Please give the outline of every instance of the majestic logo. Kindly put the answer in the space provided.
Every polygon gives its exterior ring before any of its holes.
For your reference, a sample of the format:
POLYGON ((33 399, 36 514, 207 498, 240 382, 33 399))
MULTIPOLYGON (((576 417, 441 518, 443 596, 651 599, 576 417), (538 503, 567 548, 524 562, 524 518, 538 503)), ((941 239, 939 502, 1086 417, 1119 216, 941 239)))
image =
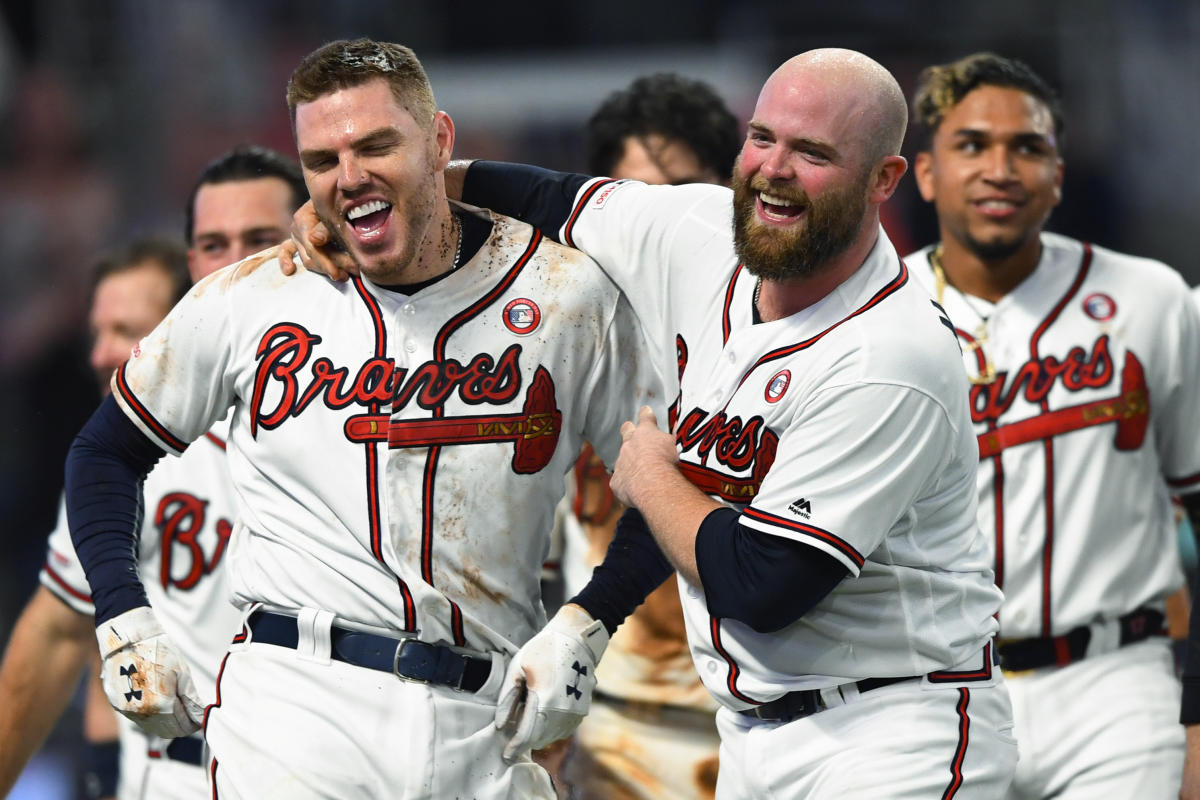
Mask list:
POLYGON ((522 382, 519 365, 520 345, 512 345, 496 360, 491 354, 480 353, 464 364, 455 359, 430 360, 411 370, 397 367, 392 358, 372 358, 364 362, 352 378, 348 368, 335 366, 330 359, 323 357, 313 360, 308 376, 301 375, 321 337, 294 323, 278 323, 261 338, 256 357, 258 361, 250 407, 252 435, 256 436, 259 428, 274 429, 290 418, 298 416, 318 397, 332 410, 353 406, 391 405, 394 410, 403 408, 412 400, 425 409, 440 408, 453 393, 469 405, 507 403, 519 394, 522 382), (276 383, 282 390, 272 406, 265 409, 267 388, 276 383))
POLYGON ((681 448, 681 454, 694 451, 699 458, 699 464, 681 461, 680 468, 684 475, 701 490, 735 502, 748 503, 757 493, 761 482, 774 461, 778 444, 778 436, 767 427, 763 418, 757 415, 744 422, 739 416, 729 417, 722 411, 710 416, 703 409, 696 407, 681 420, 676 432, 676 440, 681 448), (711 455, 724 470, 709 468, 707 463, 711 455), (737 478, 729 476, 726 472, 749 473, 747 477, 737 478))
MULTIPOLYGON (((978 435, 981 459, 991 457, 1010 447, 1109 422, 1115 422, 1114 444, 1118 450, 1134 450, 1143 444, 1149 420, 1150 398, 1141 362, 1132 351, 1127 351, 1120 379, 1120 390, 1112 396, 1044 412, 1033 417, 995 427, 978 435)), ((1020 395, 1030 404, 1041 405, 1057 382, 1070 392, 1106 387, 1112 383, 1115 371, 1114 361, 1109 351, 1109 339, 1106 334, 1096 341, 1089 355, 1082 347, 1073 347, 1061 362, 1052 356, 1026 362, 1011 381, 1007 372, 999 372, 992 384, 973 386, 970 393, 972 419, 977 423, 996 423, 1020 395)))
POLYGON ((510 331, 519 335, 527 335, 534 332, 539 326, 542 314, 540 309, 535 302, 527 298, 519 298, 513 300, 506 305, 503 311, 503 322, 510 331))
POLYGON ((123 694, 127 703, 134 699, 142 700, 142 690, 134 688, 134 676, 138 674, 137 666, 132 663, 127 666, 123 666, 119 668, 120 675, 127 678, 129 690, 123 694))
POLYGON ((220 517, 215 524, 217 542, 210 560, 196 539, 205 526, 208 502, 186 492, 176 492, 165 495, 159 502, 154 517, 154 523, 161 534, 160 582, 164 589, 176 588, 185 591, 193 589, 205 575, 212 573, 221 561, 232 532, 232 525, 229 520, 220 517), (175 566, 177 558, 188 558, 187 568, 180 577, 175 566))
POLYGON ((1098 292, 1087 295, 1082 302, 1083 311, 1091 318, 1101 322, 1107 321, 1114 317, 1116 312, 1116 303, 1108 294, 1098 292))
POLYGON ((783 397, 786 392, 791 380, 791 375, 790 370, 784 369, 772 376, 767 383, 764 395, 765 400, 770 403, 777 403, 783 397))
POLYGON ((811 514, 811 503, 804 498, 801 498, 789 505, 788 508, 792 513, 803 517, 807 519, 811 514))

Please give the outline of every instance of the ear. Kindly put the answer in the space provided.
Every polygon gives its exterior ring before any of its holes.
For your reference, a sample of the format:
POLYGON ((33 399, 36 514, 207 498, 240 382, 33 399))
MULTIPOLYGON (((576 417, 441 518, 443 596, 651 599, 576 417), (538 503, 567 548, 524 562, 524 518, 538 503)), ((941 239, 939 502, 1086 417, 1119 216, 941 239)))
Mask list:
POLYGON ((1056 171, 1054 183, 1054 190, 1055 196, 1054 205, 1056 206, 1061 202, 1062 196, 1062 190, 1064 174, 1064 162, 1061 157, 1056 160, 1056 171))
POLYGON ((894 192, 902 176, 907 170, 907 160, 897 155, 885 156, 875 168, 874 176, 869 188, 868 202, 877 205, 881 204, 890 198, 894 192))
POLYGON ((931 153, 927 151, 922 151, 917 154, 914 164, 914 177, 922 198, 927 202, 933 202, 934 198, 933 161, 931 153))
POLYGON ((455 137, 455 131, 453 121, 445 111, 436 111, 433 122, 435 143, 437 150, 437 169, 440 171, 444 170, 451 159, 455 137))

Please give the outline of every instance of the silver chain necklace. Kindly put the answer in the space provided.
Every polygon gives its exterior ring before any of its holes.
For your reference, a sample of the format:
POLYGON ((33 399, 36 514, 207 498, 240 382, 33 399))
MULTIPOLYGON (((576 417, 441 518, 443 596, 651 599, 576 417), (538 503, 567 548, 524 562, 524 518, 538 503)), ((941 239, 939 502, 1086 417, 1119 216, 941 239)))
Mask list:
POLYGON ((450 271, 455 271, 458 267, 462 252, 463 238, 463 222, 452 210, 452 224, 457 224, 457 241, 456 248, 450 271))

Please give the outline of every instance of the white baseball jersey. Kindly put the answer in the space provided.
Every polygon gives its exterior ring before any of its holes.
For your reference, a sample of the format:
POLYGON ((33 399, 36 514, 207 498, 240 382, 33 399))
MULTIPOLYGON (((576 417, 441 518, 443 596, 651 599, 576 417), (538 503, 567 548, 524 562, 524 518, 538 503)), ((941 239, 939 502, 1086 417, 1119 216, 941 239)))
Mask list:
MULTIPOLYGON (((970 388, 970 408, 980 452, 978 479, 979 521, 994 548, 996 580, 1006 596, 999 618, 1002 638, 1050 637, 1099 620, 1111 620, 1144 606, 1162 610, 1165 598, 1184 584, 1169 493, 1200 492, 1200 316, 1179 274, 1164 265, 1044 232, 1041 260, 1033 273, 996 304, 943 287, 940 298, 963 344, 967 373, 977 381, 970 388), (989 383, 978 378, 994 372, 989 383)), ((927 247, 907 260, 915 275, 935 297, 939 294, 927 247)))
POLYGON ((123 409, 150 438, 174 454, 229 412, 229 466, 238 499, 238 518, 228 555, 231 586, 238 604, 262 603, 284 612, 308 608, 332 612, 341 621, 374 629, 418 631, 420 639, 483 651, 512 652, 545 623, 538 579, 563 478, 586 436, 611 462, 619 445, 619 424, 661 391, 640 352, 641 334, 626 300, 593 263, 513 220, 495 217, 490 239, 467 264, 408 297, 356 278, 340 284, 303 270, 283 276, 271 249, 204 279, 142 343, 114 378, 114 393, 123 409))
MULTIPOLYGON (((225 463, 225 425, 220 423, 193 444, 181 458, 160 460, 143 484, 144 512, 138 552, 139 572, 155 614, 191 672, 200 699, 212 703, 219 661, 239 627, 240 613, 232 604, 224 567, 228 543, 235 519, 233 491, 225 463)), ((149 752, 161 753, 161 747, 132 723, 120 717, 121 769, 119 796, 123 800, 142 796, 200 798, 208 795, 204 771, 198 767, 166 766, 166 758, 147 757, 149 752), (170 770, 171 780, 158 781, 153 775, 158 770, 170 770), (152 782, 157 788, 148 796, 141 787, 152 782)), ((71 541, 65 513, 60 509, 59 524, 49 538, 47 560, 39 576, 40 582, 80 614, 94 615, 89 586, 71 541)))
POLYGON ((924 290, 912 280, 882 230, 871 255, 855 274, 820 302, 786 319, 753 325, 755 279, 737 261, 730 234, 732 192, 713 186, 668 187, 594 180, 583 186, 561 235, 599 261, 628 295, 654 344, 676 343, 680 398, 671 416, 683 472, 703 490, 742 510, 741 524, 816 547, 840 561, 851 575, 800 620, 775 633, 761 634, 737 621, 711 617, 699 587, 681 584, 691 652, 706 686, 727 706, 741 710, 790 690, 828 687, 867 677, 902 676, 969 667, 990 673, 983 660, 1001 596, 993 584, 986 545, 975 522, 974 473, 977 457, 954 336, 924 290))

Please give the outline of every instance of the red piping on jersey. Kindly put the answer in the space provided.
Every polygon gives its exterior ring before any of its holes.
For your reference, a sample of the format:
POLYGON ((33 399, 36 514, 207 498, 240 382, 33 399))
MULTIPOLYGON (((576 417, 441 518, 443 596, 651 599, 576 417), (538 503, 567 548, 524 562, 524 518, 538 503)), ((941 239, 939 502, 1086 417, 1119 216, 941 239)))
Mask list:
POLYGON ((744 702, 761 705, 763 701, 756 700, 745 695, 736 686, 737 679, 740 673, 740 669, 734 660, 726 651, 721 643, 720 626, 720 618, 710 616, 710 632, 713 645, 718 654, 724 659, 729 666, 727 681, 727 688, 734 697, 744 702))
MULTIPOLYGON (((364 443, 368 519, 373 557, 380 563, 394 573, 403 600, 405 611, 405 629, 410 631, 417 630, 416 611, 411 593, 403 579, 386 565, 382 550, 382 526, 380 516, 378 445, 373 441, 364 443)), ((387 343, 386 329, 378 303, 366 288, 359 276, 351 276, 351 281, 371 316, 375 335, 375 358, 386 359, 387 343)), ((373 401, 368 407, 368 413, 377 415, 380 411, 379 404, 373 401)))
POLYGON ((1200 485, 1200 472, 1192 475, 1173 479, 1169 478, 1165 481, 1171 488, 1178 489, 1187 488, 1193 486, 1200 485))
POLYGON ((125 371, 127 366, 123 364, 116 372, 116 383, 119 394, 124 398, 131 409, 158 438, 173 449, 182 453, 187 449, 188 443, 170 433, 165 426, 152 415, 134 395, 127 382, 125 371))
POLYGON ((214 755, 211 759, 210 776, 209 783, 212 788, 212 795, 213 800, 217 800, 218 796, 216 779, 218 765, 217 760, 214 755))
MULTIPOLYGON (((1005 548, 1004 547, 1004 515, 1003 490, 1004 480, 1003 463, 1000 452, 992 456, 993 478, 994 540, 994 581, 997 588, 1003 589, 1005 548)), ((974 345, 977 372, 982 376, 987 368, 987 360, 981 344, 969 333, 956 327, 954 332, 969 344, 974 345)), ((994 431, 998 422, 994 419, 987 419, 987 432, 994 431)))
POLYGON ((727 343, 731 331, 730 310, 738 277, 744 266, 741 262, 735 269, 730 279, 726 290, 722 316, 722 339, 723 345, 727 343))
POLYGON ((227 449, 226 442, 210 432, 205 433, 205 437, 211 441, 212 443, 223 451, 227 449))
POLYGON ((53 569, 48 560, 43 567, 46 572, 52 579, 56 583, 66 592, 73 597, 85 602, 93 603, 91 595, 81 592, 73 587, 53 569))
POLYGON ((822 338, 846 322, 864 313, 877 305, 900 288, 908 281, 909 275, 908 268, 902 261, 898 260, 900 270, 896 277, 881 289, 862 306, 819 333, 801 342, 771 351, 759 358, 743 376, 739 382, 738 387, 745 382, 751 373, 760 366, 775 359, 786 357, 815 345, 822 338))
POLYGON ((571 247, 576 247, 573 238, 573 227, 589 201, 602 187, 617 183, 612 179, 606 179, 597 182, 587 189, 576 204, 564 228, 563 243, 571 247))
POLYGON ((853 547, 830 532, 817 527, 771 514, 750 506, 743 510, 743 515, 762 522, 776 526, 782 527, 825 542, 831 545, 845 556, 861 569, 865 562, 865 557, 858 553, 853 547))
POLYGON ((942 800, 951 800, 956 794, 963 782, 962 768, 969 741, 970 720, 967 713, 970 697, 969 690, 965 688, 958 688, 959 698, 956 708, 959 720, 959 741, 950 765, 951 780, 942 796, 942 800))
MULTIPOLYGON (((543 234, 535 229, 525 250, 494 287, 474 303, 450 319, 439 331, 434 341, 432 358, 440 363, 445 360, 448 340, 457 329, 479 314, 507 291, 530 261, 542 242, 543 234)), ((442 446, 434 446, 429 449, 422 481, 422 535, 421 560, 422 578, 429 586, 434 587, 432 562, 433 518, 436 468, 442 446)), ((446 597, 451 609, 451 629, 457 646, 465 646, 461 608, 452 600, 446 597)), ((431 412, 433 419, 442 419, 445 415, 444 403, 439 403, 431 412)))
MULTIPOLYGON (((1042 636, 1050 636, 1052 631, 1052 612, 1051 579, 1055 530, 1054 479, 1054 450, 1053 439, 1048 439, 1043 442, 1045 470, 1045 538, 1043 548, 1042 583, 1042 636)), ((1078 292, 1089 271, 1092 254, 1091 246, 1083 242, 1083 253, 1077 275, 1064 295, 1033 333, 1030 343, 1031 360, 1039 361, 1038 344, 1041 337, 1057 319, 1065 307, 1078 292)), ((1049 411, 1048 398, 1044 397, 1039 404, 1044 414, 1049 411)))
MULTIPOLYGON (((215 685, 215 693, 214 702, 206 707, 203 714, 201 727, 202 735, 206 736, 210 712, 215 709, 221 707, 221 682, 223 677, 223 673, 230 653, 226 652, 221 661, 215 685)), ((243 628, 238 635, 234 637, 233 642, 235 644, 245 640, 247 633, 245 626, 243 628)))
POLYGON ((983 665, 980 669, 955 671, 945 670, 928 673, 927 678, 931 683, 943 683, 991 680, 993 672, 993 664, 992 643, 988 642, 984 647, 982 653, 983 665))

